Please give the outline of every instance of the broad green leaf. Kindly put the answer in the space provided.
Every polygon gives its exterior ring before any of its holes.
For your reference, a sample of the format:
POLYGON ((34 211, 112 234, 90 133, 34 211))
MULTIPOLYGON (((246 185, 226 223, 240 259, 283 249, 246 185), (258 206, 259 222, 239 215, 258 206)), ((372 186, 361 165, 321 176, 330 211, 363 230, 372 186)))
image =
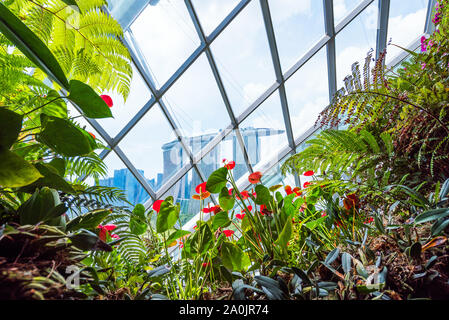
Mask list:
POLYGON ((48 92, 47 96, 43 101, 42 105, 46 105, 41 109, 43 114, 44 113, 50 116, 53 116, 61 118, 67 118, 67 106, 65 102, 61 97, 57 91, 53 90, 52 90, 48 92))
POLYGON ((52 80, 57 82, 62 87, 67 89, 69 88, 69 84, 63 71, 56 59, 48 48, 33 32, 4 5, 0 2, 0 30, 18 49, 36 65, 46 73, 52 80))
POLYGON ((37 189, 30 198, 19 207, 18 212, 21 226, 26 224, 33 225, 46 220, 47 217, 53 208, 60 204, 59 196, 56 190, 45 187, 41 189, 37 189))
POLYGON ((231 195, 229 195, 229 191, 228 188, 224 187, 223 187, 219 195, 219 204, 221 208, 225 211, 232 210, 235 204, 235 198, 231 195))
POLYGON ((156 232, 161 233, 167 231, 173 227, 176 223, 179 217, 179 206, 172 204, 173 198, 169 197, 162 202, 159 213, 157 214, 156 227, 156 232))
POLYGON ((328 254, 325 260, 325 263, 330 265, 331 264, 338 258, 340 252, 339 248, 335 248, 328 254))
POLYGON ((94 233, 85 229, 81 229, 80 231, 74 234, 69 235, 69 238, 74 246, 84 251, 105 251, 109 252, 112 251, 112 247, 104 242, 94 233))
POLYGON ((110 109, 103 99, 88 85, 80 81, 76 80, 71 80, 69 90, 70 94, 68 97, 68 99, 75 103, 83 112, 86 117, 91 118, 107 118, 112 117, 112 113, 110 109))
POLYGON ((278 238, 276 241, 276 245, 277 244, 283 248, 287 248, 287 244, 289 241, 292 235, 292 223, 291 219, 287 219, 287 221, 283 228, 283 229, 278 238))
POLYGON ((261 205, 269 205, 270 201, 271 201, 272 197, 270 193, 269 189, 264 186, 259 184, 255 187, 255 191, 257 195, 255 202, 256 204, 261 205))
POLYGON ((439 209, 435 209, 427 211, 417 216, 414 223, 419 224, 439 219, 449 216, 449 209, 447 208, 441 208, 439 209))
POLYGON ((42 114, 41 115, 41 122, 43 129, 37 139, 52 149, 61 154, 70 157, 85 155, 91 152, 93 149, 87 136, 83 133, 83 129, 79 128, 67 120, 42 114))
POLYGON ((66 167, 66 163, 64 159, 60 158, 54 158, 53 160, 49 162, 49 165, 57 170, 58 174, 62 177, 66 176, 65 175, 66 167))
POLYGON ((220 257, 221 257, 224 266, 229 269, 235 271, 244 271, 249 267, 251 262, 249 258, 239 247, 232 243, 228 242, 224 242, 221 247, 220 257))
POLYGON ((214 194, 220 193, 225 185, 226 187, 227 179, 228 169, 224 167, 221 167, 212 173, 209 177, 206 184, 206 190, 214 194))
POLYGON ((68 193, 76 193, 71 184, 64 179, 60 176, 58 170, 49 164, 43 163, 36 163, 35 166, 40 173, 43 177, 39 179, 31 184, 21 188, 20 191, 25 192, 32 193, 37 188, 45 187, 49 187, 54 189, 68 193))
POLYGON ((35 167, 26 161, 22 158, 7 149, 0 147, 0 186, 7 187, 21 187, 32 183, 43 176, 40 173, 35 167))
POLYGON ((0 147, 7 149, 9 149, 19 136, 20 131, 22 127, 23 116, 17 113, 7 109, 3 107, 0 107, 0 147))
POLYGON ((341 257, 342 261, 342 267, 345 274, 346 274, 350 272, 352 267, 352 259, 351 255, 345 252, 344 252, 341 257))
POLYGON ((228 216, 228 212, 226 211, 221 211, 213 217, 212 226, 213 230, 216 230, 221 227, 227 227, 231 222, 231 221, 228 216))
POLYGON ((213 235, 210 229, 208 224, 202 224, 198 229, 188 240, 187 242, 189 246, 189 252, 194 255, 201 255, 207 252, 213 243, 213 235))
POLYGON ((75 231, 81 229, 93 229, 97 228, 100 223, 109 215, 112 214, 110 210, 99 209, 101 210, 96 210, 86 213, 75 218, 68 222, 66 229, 68 231, 75 231))
POLYGON ((130 217, 130 230, 132 234, 136 235, 140 235, 144 233, 147 229, 147 225, 145 215, 145 207, 141 204, 137 204, 133 210, 130 217))
POLYGON ((79 11, 79 8, 75 0, 60 0, 62 1, 68 5, 71 6, 75 6, 79 11))
POLYGON ((167 246, 176 240, 183 237, 188 235, 192 232, 184 230, 183 230, 177 230, 171 234, 166 241, 167 246))

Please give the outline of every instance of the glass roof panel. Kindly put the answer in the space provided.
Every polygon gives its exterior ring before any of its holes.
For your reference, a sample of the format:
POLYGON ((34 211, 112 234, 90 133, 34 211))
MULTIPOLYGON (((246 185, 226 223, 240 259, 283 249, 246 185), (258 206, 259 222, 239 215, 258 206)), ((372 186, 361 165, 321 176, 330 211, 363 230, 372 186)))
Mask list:
POLYGON ((265 101, 241 124, 240 129, 251 164, 254 166, 258 164, 264 164, 269 161, 273 161, 277 162, 276 155, 281 149, 288 145, 288 143, 283 116, 280 101, 279 93, 276 91, 265 101))
POLYGON ((241 1, 237 0, 225 0, 227 1, 219 0, 192 0, 195 10, 198 16, 204 32, 206 36, 210 34, 226 17, 238 4, 241 1))
POLYGON ((220 130, 230 124, 230 120, 207 59, 203 53, 188 70, 173 85, 164 96, 164 100, 173 117, 180 126, 180 128, 194 154, 207 144, 220 130), (194 142, 198 140, 202 140, 200 144, 194 142))
POLYGON ((258 1, 253 1, 245 7, 235 19, 212 44, 211 48, 230 100, 234 113, 238 116, 247 107, 259 97, 268 87, 274 83, 276 79, 265 29, 260 5, 258 1))
POLYGON ((272 20, 274 29, 282 67, 284 72, 295 63, 305 53, 313 46, 313 44, 325 34, 324 24, 323 1, 301 0, 270 0, 269 2, 272 20))
MULTIPOLYGON (((376 0, 370 5, 336 36, 336 54, 337 88, 340 88, 344 86, 344 79, 346 76, 351 74, 351 67, 353 63, 358 62, 362 71, 368 51, 376 49, 377 28, 378 14, 378 0, 376 0)), ((373 57, 375 57, 375 53, 373 53, 373 57)))
POLYGON ((133 164, 137 170, 142 170, 143 174, 154 191, 159 190, 161 186, 181 168, 188 160, 185 152, 161 110, 160 106, 156 103, 148 112, 124 138, 119 145, 122 150, 133 164))
POLYGON ((336 25, 352 11, 359 4, 364 0, 335 0, 333 1, 334 11, 334 17, 335 25, 336 25))
MULTIPOLYGON (((107 177, 99 180, 99 185, 104 186, 111 187, 115 187, 119 188, 125 192, 128 201, 133 204, 141 203, 143 204, 151 198, 138 181, 113 150, 106 157, 104 161, 107 167, 107 177)), ((122 206, 127 205, 123 202, 119 201, 112 204, 115 205, 122 206)))
MULTIPOLYGON (((391 38, 391 43, 404 47, 408 46, 420 36, 421 36, 424 31, 428 2, 427 0, 407 0, 407 4, 406 6, 402 0, 390 0, 390 14, 388 30, 388 42, 391 38)), ((391 45, 388 47, 387 64, 396 56, 401 53, 401 49, 391 45)))
POLYGON ((228 161, 235 161, 235 167, 232 172, 235 180, 237 180, 244 175, 248 173, 248 168, 243 155, 240 145, 234 132, 231 133, 223 140, 197 164, 202 173, 206 178, 214 171, 223 165, 223 159, 226 159, 228 161))
POLYGON ((329 103, 328 75, 327 70, 327 60, 326 49, 323 48, 303 66, 288 80, 285 85, 289 108, 292 127, 294 138, 296 139, 302 134, 315 124, 318 115, 329 103))
POLYGON ((114 104, 111 110, 114 118, 97 119, 98 121, 103 128, 107 131, 111 138, 114 138, 120 131, 151 98, 152 97, 151 92, 139 73, 137 69, 133 65, 133 76, 130 88, 130 93, 125 103, 122 96, 113 92, 105 92, 104 94, 110 95, 114 104))
POLYGON ((169 78, 193 52, 201 44, 183 0, 161 0, 153 6, 147 6, 130 27, 145 57, 158 88, 164 84, 169 78))

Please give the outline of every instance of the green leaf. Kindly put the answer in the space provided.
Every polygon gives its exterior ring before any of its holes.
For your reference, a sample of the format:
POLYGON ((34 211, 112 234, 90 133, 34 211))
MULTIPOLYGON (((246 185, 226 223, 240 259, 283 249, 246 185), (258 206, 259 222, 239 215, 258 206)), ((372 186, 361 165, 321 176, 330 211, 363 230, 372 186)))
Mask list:
POLYGON ((213 194, 216 194, 221 192, 224 186, 225 188, 227 181, 228 168, 222 167, 212 173, 209 177, 206 184, 206 190, 213 194))
POLYGON ((94 210, 79 216, 73 219, 67 223, 66 231, 75 231, 81 229, 93 229, 97 228, 100 223, 109 215, 111 214, 111 210, 98 209, 100 210, 94 210))
POLYGON ((345 274, 349 273, 351 271, 352 263, 352 259, 351 255, 345 252, 344 252, 341 257, 342 261, 342 267, 345 274))
POLYGON ((63 71, 56 59, 46 45, 19 19, 5 6, 0 2, 0 30, 18 49, 36 65, 41 69, 62 87, 69 89, 69 84, 63 71))
POLYGON ((202 224, 198 229, 189 239, 187 242, 189 249, 189 253, 196 255, 201 255, 207 252, 213 243, 213 235, 208 224, 202 224))
POLYGON ((0 147, 7 149, 9 149, 18 137, 21 129, 22 128, 23 116, 17 113, 7 109, 3 107, 0 107, 0 147))
POLYGON ((79 8, 75 0, 60 0, 62 1, 68 5, 71 6, 76 6, 76 7, 79 11, 79 8))
POLYGON ((103 99, 88 85, 81 82, 77 80, 71 80, 69 89, 70 93, 68 99, 75 103, 83 112, 86 117, 91 118, 106 118, 113 117, 110 109, 103 99))
POLYGON ((43 163, 36 163, 35 166, 40 173, 43 177, 39 179, 31 184, 21 188, 20 191, 23 192, 32 193, 37 188, 45 187, 49 187, 54 189, 68 193, 75 193, 75 191, 71 185, 64 179, 60 176, 58 170, 49 164, 43 163))
POLYGON ((145 215, 145 207, 141 204, 137 204, 133 210, 130 217, 130 231, 135 235, 140 235, 144 233, 147 229, 147 225, 145 215))
POLYGON ((170 196, 162 202, 159 213, 158 212, 156 223, 156 232, 161 233, 167 231, 173 227, 176 223, 179 217, 179 207, 173 204, 173 197, 170 196))
POLYGON ((248 256, 236 245, 232 243, 228 242, 224 242, 221 247, 220 257, 221 257, 224 266, 229 269, 235 271, 243 271, 247 269, 250 265, 250 260, 248 256))
POLYGON ((228 227, 231 222, 231 221, 228 216, 228 212, 226 211, 221 211, 213 217, 212 226, 212 228, 214 231, 221 227, 228 227))
POLYGON ((171 234, 166 241, 166 244, 169 245, 176 240, 192 233, 190 231, 182 230, 177 230, 171 234))
POLYGON ((37 139, 55 151, 65 156, 72 157, 89 154, 93 149, 87 136, 82 132, 84 131, 67 120, 42 114, 41 115, 41 122, 43 129, 37 139))
POLYGON ((70 235, 69 234, 69 238, 74 246, 84 251, 105 251, 110 252, 112 251, 112 247, 101 240, 96 234, 92 232, 87 230, 81 229, 78 233, 70 235))
POLYGON ((224 187, 223 187, 219 195, 219 204, 221 208, 225 211, 232 210, 235 204, 235 199, 231 194, 230 196, 228 188, 224 187))
POLYGON ((7 149, 0 147, 0 186, 7 187, 20 187, 28 185, 33 182, 42 177, 43 177, 37 169, 29 163, 22 158, 7 149))
POLYGON ((410 248, 410 257, 414 258, 415 259, 419 259, 421 255, 422 250, 422 246, 421 243, 417 242, 415 242, 410 248))
POLYGON ((329 264, 329 265, 333 263, 338 257, 340 252, 339 248, 335 248, 328 254, 325 260, 325 264, 329 264))
POLYGON ((61 118, 67 118, 67 106, 65 102, 61 97, 57 91, 53 90, 52 90, 48 92, 47 96, 44 100, 43 104, 47 104, 41 109, 43 111, 42 112, 50 116, 55 116, 61 118))
POLYGON ((283 228, 283 229, 278 238, 276 241, 276 245, 277 244, 283 248, 285 249, 287 248, 287 244, 289 241, 292 235, 292 223, 291 219, 287 219, 287 221, 283 228))
POLYGON ((49 214, 56 206, 60 204, 59 196, 56 190, 45 187, 39 190, 37 189, 30 198, 19 207, 18 212, 19 217, 21 226, 26 224, 33 225, 46 220, 46 219, 49 214))
POLYGON ((431 232, 432 237, 434 237, 440 235, 449 225, 449 219, 438 219, 438 221, 437 221, 432 225, 431 232))
POLYGON ((442 208, 438 209, 435 209, 423 212, 423 213, 417 216, 414 222, 415 224, 419 224, 439 219, 449 216, 449 209, 447 208, 442 208))
POLYGON ((257 195, 255 202, 256 204, 261 205, 266 205, 268 206, 270 202, 272 197, 270 193, 269 189, 264 186, 259 184, 255 187, 255 191, 257 195))
POLYGON ((58 174, 62 177, 64 177, 65 176, 66 164, 65 160, 61 158, 54 158, 53 160, 49 162, 49 165, 57 170, 58 174))

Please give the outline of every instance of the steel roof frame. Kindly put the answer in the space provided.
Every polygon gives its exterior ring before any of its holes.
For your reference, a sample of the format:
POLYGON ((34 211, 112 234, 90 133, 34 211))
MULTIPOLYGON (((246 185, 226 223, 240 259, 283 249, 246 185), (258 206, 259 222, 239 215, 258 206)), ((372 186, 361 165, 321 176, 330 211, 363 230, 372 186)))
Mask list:
MULTIPOLYGON (((133 63, 149 89, 152 96, 113 139, 96 120, 87 118, 87 122, 96 130, 109 146, 111 150, 105 150, 99 155, 103 160, 113 149, 151 198, 144 204, 147 208, 151 206, 152 202, 160 198, 192 169, 196 171, 202 181, 207 181, 198 165, 200 161, 231 133, 235 132, 240 147, 249 172, 256 170, 265 173, 276 165, 272 161, 252 167, 239 127, 246 118, 250 115, 278 89, 287 136, 288 145, 279 152, 276 159, 280 160, 289 154, 294 154, 297 147, 314 134, 320 127, 312 127, 295 140, 293 133, 285 87, 285 82, 326 45, 329 92, 330 102, 337 90, 336 67, 335 36, 342 30, 370 5, 375 0, 363 0, 336 25, 334 21, 333 6, 333 0, 323 0, 325 33, 291 68, 283 74, 268 0, 260 0, 261 9, 266 33, 276 77, 276 81, 238 116, 233 110, 214 57, 210 47, 212 43, 250 2, 255 0, 241 0, 238 4, 215 29, 210 35, 206 36, 191 0, 184 0, 188 12, 201 42, 199 46, 161 87, 157 89, 144 56, 135 40, 131 30, 127 30, 128 35, 121 40, 129 50, 133 63), (231 122, 229 126, 223 130, 213 139, 197 154, 192 154, 182 135, 178 124, 163 100, 164 95, 171 87, 198 58, 205 53, 231 122), (188 156, 189 162, 183 166, 156 191, 151 187, 120 148, 119 144, 122 140, 145 115, 152 108, 158 104, 171 127, 181 146, 188 156)), ((387 41, 390 0, 378 0, 378 7, 379 11, 376 50, 376 56, 386 49, 387 41)), ((427 18, 423 34, 428 34, 433 31, 432 27, 431 16, 436 0, 429 0, 427 18)), ((399 56, 391 62, 392 66, 399 63, 406 55, 399 56)), ((415 50, 419 45, 419 38, 408 46, 415 50)), ((245 179, 240 187, 244 189, 250 185, 245 179)), ((295 175, 295 181, 299 184, 299 177, 295 175)))

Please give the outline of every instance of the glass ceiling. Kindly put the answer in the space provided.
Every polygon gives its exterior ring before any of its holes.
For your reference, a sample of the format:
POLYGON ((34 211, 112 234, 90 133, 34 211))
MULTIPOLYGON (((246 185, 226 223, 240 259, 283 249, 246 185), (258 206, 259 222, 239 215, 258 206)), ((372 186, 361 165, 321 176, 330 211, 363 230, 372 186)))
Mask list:
POLYGON ((248 187, 247 175, 255 171, 263 171, 266 184, 300 184, 304 177, 281 176, 279 166, 290 155, 303 148, 305 142, 318 128, 314 126, 317 114, 328 105, 331 97, 343 84, 343 80, 356 60, 363 64, 369 50, 375 55, 387 48, 389 53, 387 63, 394 64, 405 58, 403 52, 393 46, 386 46, 389 42, 415 50, 422 35, 430 32, 429 8, 433 8, 435 0, 199 0, 109 0, 109 11, 119 22, 126 32, 123 41, 130 51, 134 62, 134 76, 128 101, 110 93, 114 100, 113 119, 98 120, 84 119, 79 121, 93 128, 102 141, 111 148, 100 155, 108 166, 108 177, 99 181, 102 185, 118 187, 126 191, 129 201, 150 207, 153 201, 171 195, 180 204, 184 223, 199 211, 199 204, 191 200, 196 185, 206 180, 209 174, 221 166, 223 158, 237 161, 234 173, 243 190, 248 187))

